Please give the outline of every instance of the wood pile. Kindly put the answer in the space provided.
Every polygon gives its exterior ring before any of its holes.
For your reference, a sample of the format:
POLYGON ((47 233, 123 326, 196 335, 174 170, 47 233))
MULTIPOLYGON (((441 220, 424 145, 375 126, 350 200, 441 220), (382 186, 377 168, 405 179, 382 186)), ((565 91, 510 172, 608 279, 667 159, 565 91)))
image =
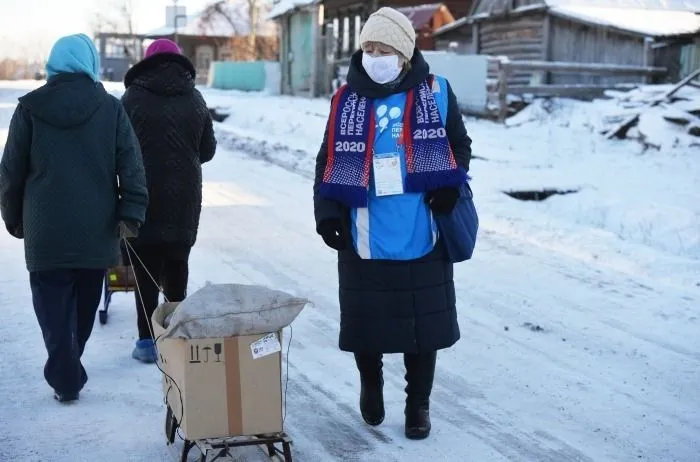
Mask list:
POLYGON ((668 143, 669 133, 687 140, 689 136, 698 140, 691 140, 689 144, 700 146, 700 68, 677 84, 671 85, 642 86, 632 91, 615 95, 608 93, 615 99, 620 110, 605 117, 602 132, 609 139, 638 139, 648 147, 659 148, 668 143))

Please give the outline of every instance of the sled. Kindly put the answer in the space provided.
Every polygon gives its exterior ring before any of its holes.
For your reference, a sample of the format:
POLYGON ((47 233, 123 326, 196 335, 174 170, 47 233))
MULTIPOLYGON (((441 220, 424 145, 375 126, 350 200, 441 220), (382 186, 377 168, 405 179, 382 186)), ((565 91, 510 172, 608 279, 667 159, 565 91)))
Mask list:
POLYGON ((133 270, 125 256, 124 247, 122 249, 118 266, 107 269, 105 273, 104 282, 104 297, 103 308, 98 311, 100 324, 105 325, 108 320, 108 311, 112 296, 116 292, 132 292, 136 290, 136 282, 133 270))
POLYGON ((173 451, 176 436, 179 425, 169 405, 166 414, 165 430, 167 443, 176 462, 187 462, 191 450, 196 447, 201 454, 199 462, 211 462, 238 459, 231 452, 237 448, 249 446, 255 446, 264 451, 271 460, 282 462, 293 462, 291 450, 292 441, 285 432, 265 435, 229 437, 230 438, 217 438, 194 440, 184 440, 184 446, 181 452, 173 451))

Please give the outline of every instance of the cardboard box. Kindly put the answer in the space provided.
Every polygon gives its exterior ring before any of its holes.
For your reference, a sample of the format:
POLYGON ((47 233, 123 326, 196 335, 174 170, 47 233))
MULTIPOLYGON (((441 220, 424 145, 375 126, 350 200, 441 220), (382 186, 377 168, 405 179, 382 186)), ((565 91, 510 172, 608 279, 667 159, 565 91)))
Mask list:
MULTIPOLYGON (((169 377, 164 377, 163 389, 168 403, 188 440, 268 434, 282 432, 282 417, 281 350, 281 331, 277 333, 212 339, 160 339, 157 343, 160 366, 169 377)), ((177 303, 165 303, 158 307, 151 318, 156 338, 164 332, 163 320, 177 308, 177 303)))

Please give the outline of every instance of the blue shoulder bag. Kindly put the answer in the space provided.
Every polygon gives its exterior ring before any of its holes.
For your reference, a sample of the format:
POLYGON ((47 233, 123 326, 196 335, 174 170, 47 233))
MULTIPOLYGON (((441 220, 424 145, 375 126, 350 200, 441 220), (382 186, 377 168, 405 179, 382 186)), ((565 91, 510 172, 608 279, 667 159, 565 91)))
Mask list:
POLYGON ((449 215, 434 215, 440 236, 444 243, 448 258, 453 264, 471 259, 474 251, 479 223, 477 212, 473 200, 473 194, 469 185, 466 183, 460 187, 460 194, 454 209, 449 215))

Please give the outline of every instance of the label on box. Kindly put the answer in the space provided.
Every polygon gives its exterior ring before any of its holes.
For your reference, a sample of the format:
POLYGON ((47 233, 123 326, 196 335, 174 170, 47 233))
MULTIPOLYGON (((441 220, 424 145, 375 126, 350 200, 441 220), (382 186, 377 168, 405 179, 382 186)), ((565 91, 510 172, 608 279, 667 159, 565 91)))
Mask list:
POLYGON ((258 359, 281 351, 281 345, 275 333, 271 333, 260 339, 252 343, 250 347, 254 359, 258 359))

